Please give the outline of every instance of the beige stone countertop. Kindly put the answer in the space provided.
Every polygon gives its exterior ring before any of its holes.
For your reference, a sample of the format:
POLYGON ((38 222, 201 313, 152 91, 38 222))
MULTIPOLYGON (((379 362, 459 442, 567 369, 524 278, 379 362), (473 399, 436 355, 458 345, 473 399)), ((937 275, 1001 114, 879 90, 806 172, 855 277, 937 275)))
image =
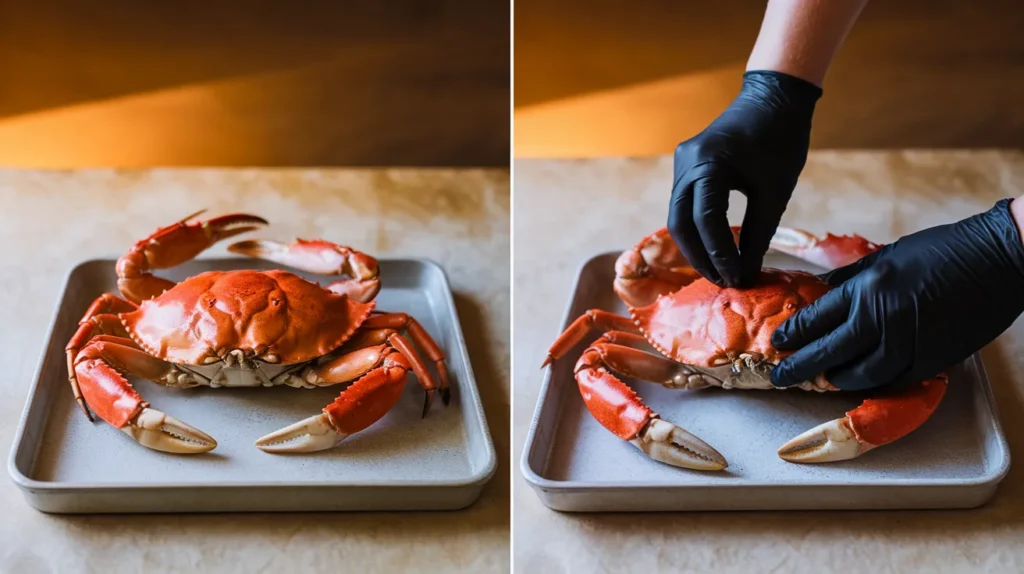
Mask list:
MULTIPOLYGON (((563 514, 546 508, 520 473, 521 455, 544 374, 539 368, 549 344, 559 332, 577 268, 595 253, 626 248, 665 223, 672 178, 672 157, 639 159, 521 160, 514 164, 514 346, 514 572, 546 572, 903 572, 1024 571, 1024 487, 1020 460, 1024 459, 1024 323, 1020 321, 982 352, 1015 462, 990 503, 981 509, 950 511, 774 512, 639 514, 563 514)), ((859 233, 881 243, 920 229, 961 219, 990 208, 998 199, 1024 193, 1024 152, 976 151, 813 152, 782 223, 814 232, 859 233)), ((742 220, 741 201, 734 201, 729 220, 737 224, 742 220)))
MULTIPOLYGON (((0 573, 150 572, 370 572, 425 571, 508 572, 509 556, 508 414, 509 410, 509 170, 343 169, 164 169, 123 171, 98 169, 79 171, 0 171, 0 365, 0 437, 5 465, 64 277, 73 265, 84 259, 121 255, 135 240, 198 209, 207 208, 210 215, 241 211, 262 215, 271 221, 265 236, 285 239, 316 236, 355 246, 378 257, 428 257, 441 264, 448 273, 499 461, 496 473, 475 505, 457 512, 74 516, 46 515, 30 507, 7 474, 0 483, 0 573)), ((203 255, 227 255, 222 244, 203 255)))

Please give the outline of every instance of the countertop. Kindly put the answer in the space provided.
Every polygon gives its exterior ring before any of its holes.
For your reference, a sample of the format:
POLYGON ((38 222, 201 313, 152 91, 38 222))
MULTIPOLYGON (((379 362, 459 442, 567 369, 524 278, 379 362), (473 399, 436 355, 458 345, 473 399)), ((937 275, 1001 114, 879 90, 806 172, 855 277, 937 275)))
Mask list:
MULTIPOLYGON (((982 352, 1015 462, 990 503, 979 509, 955 511, 771 512, 642 514, 567 514, 547 509, 522 477, 519 464, 544 372, 539 368, 549 344, 557 336, 579 263, 598 252, 624 249, 664 224, 672 179, 672 157, 569 160, 522 160, 515 162, 514 225, 514 448, 513 551, 515 572, 783 572, 1024 571, 1024 487, 1021 483, 1024 440, 1024 321, 1020 320, 982 352)), ((817 232, 858 233, 879 242, 889 242, 918 229, 955 221, 988 209, 999 199, 1024 193, 1024 153, 1016 151, 920 151, 812 152, 782 224, 817 232)), ((735 194, 729 221, 742 222, 742 196, 735 194)))
MULTIPOLYGON (((350 569, 361 572, 430 571, 507 572, 509 567, 509 469, 508 464, 509 360, 509 170, 383 169, 196 169, 100 170, 72 171, 0 171, 0 315, 0 435, 5 463, 65 273, 81 259, 121 255, 135 240, 198 209, 207 208, 209 216, 238 211, 263 215, 272 225, 259 235, 282 239, 319 237, 352 245, 379 257, 428 257, 442 264, 449 276, 500 463, 478 502, 463 511, 435 513, 273 514, 101 516, 49 516, 31 508, 8 477, 0 482, 0 573, 73 572, 335 572, 350 569)), ((221 244, 203 255, 228 255, 221 244)))

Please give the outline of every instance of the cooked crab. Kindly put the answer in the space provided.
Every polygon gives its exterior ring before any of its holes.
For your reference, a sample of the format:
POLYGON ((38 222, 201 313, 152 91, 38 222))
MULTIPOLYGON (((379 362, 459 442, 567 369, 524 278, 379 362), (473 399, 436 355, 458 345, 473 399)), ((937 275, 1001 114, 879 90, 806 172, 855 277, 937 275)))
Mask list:
MULTIPOLYGON (((660 462, 697 470, 721 470, 727 467, 726 458, 702 440, 653 412, 615 373, 675 389, 699 389, 713 386, 728 389, 775 389, 769 379, 772 367, 788 355, 773 348, 770 335, 788 318, 826 293, 831 287, 809 272, 764 269, 754 286, 742 289, 722 288, 699 276, 682 254, 664 228, 647 237, 617 259, 614 289, 629 308, 629 318, 594 309, 579 317, 551 346, 545 365, 567 353, 594 328, 607 331, 582 354, 575 367, 575 377, 588 410, 606 428, 660 462)), ((789 462, 814 463, 848 460, 907 435, 926 421, 936 409, 946 390, 945 374, 904 389, 880 393, 839 418, 819 425, 784 443, 777 454, 789 462)), ((822 240, 804 231, 781 228, 772 241, 772 248, 822 266, 836 267, 851 263, 881 247, 858 236, 828 236, 822 240)), ((796 387, 821 392, 838 390, 821 375, 796 387)))
POLYGON ((217 447, 214 438, 150 406, 124 377, 131 375, 174 388, 285 386, 308 388, 348 384, 321 413, 257 439, 256 446, 267 452, 309 452, 327 449, 378 421, 398 402, 411 369, 426 392, 423 415, 429 410, 435 391, 439 390, 445 404, 449 403, 449 384, 442 351, 417 321, 406 314, 373 311, 380 284, 377 260, 356 250, 324 241, 298 240, 289 245, 266 240, 241 241, 227 247, 232 252, 271 261, 316 274, 348 276, 324 287, 284 270, 209 271, 176 283, 153 275, 152 270, 169 268, 190 260, 215 243, 268 223, 254 215, 234 214, 188 224, 200 211, 137 242, 117 263, 118 288, 123 298, 107 292, 92 302, 66 349, 70 384, 77 402, 91 421, 90 407, 100 418, 150 449, 175 453, 203 453, 217 447), (437 369, 436 378, 411 343, 415 342, 437 369))

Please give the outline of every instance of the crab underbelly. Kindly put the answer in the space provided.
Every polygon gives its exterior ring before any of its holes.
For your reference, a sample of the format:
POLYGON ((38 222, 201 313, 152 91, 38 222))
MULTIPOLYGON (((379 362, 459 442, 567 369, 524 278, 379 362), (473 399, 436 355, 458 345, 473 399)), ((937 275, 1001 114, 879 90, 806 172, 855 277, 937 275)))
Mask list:
MULTIPOLYGON (((696 389, 714 386, 725 389, 750 390, 762 390, 779 389, 769 381, 774 364, 752 355, 744 354, 731 363, 713 367, 700 367, 682 363, 681 373, 675 376, 673 380, 666 383, 666 386, 696 389)), ((805 382, 791 387, 809 391, 821 391, 832 390, 813 382, 805 382)))
POLYGON ((280 365, 267 363, 260 361, 248 361, 247 363, 237 364, 216 363, 204 365, 179 365, 180 369, 192 375, 193 382, 190 386, 207 386, 213 388, 237 388, 268 387, 284 385, 296 387, 303 387, 314 386, 306 383, 299 376, 301 369, 304 365, 280 365))

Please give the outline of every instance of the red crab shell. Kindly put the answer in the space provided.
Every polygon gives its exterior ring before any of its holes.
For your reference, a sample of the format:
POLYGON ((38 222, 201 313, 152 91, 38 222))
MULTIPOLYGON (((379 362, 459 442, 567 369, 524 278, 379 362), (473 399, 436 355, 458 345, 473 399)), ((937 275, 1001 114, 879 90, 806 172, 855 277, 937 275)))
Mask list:
POLYGON ((239 349, 247 356, 275 363, 290 364, 308 361, 337 349, 369 315, 374 307, 374 303, 359 303, 288 272, 277 270, 268 271, 240 270, 206 272, 183 281, 157 297, 143 302, 138 310, 121 314, 120 319, 131 336, 147 353, 173 363, 199 365, 205 358, 219 356, 228 350, 239 349))
POLYGON ((830 286, 815 275, 805 272, 764 269, 756 286, 744 289, 722 288, 704 279, 700 279, 668 295, 662 295, 653 303, 644 307, 629 309, 633 322, 658 351, 676 361, 697 366, 713 367, 729 363, 737 359, 741 353, 758 353, 771 363, 777 363, 788 354, 777 351, 771 343, 771 335, 786 319, 827 292, 830 286))

